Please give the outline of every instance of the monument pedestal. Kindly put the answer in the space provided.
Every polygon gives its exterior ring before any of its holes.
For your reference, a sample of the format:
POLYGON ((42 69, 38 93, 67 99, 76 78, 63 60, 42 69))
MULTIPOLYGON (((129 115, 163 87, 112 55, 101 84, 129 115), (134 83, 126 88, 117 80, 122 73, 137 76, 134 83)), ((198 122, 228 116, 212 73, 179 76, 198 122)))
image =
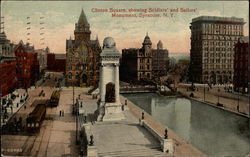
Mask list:
POLYGON ((122 111, 122 105, 117 103, 106 103, 105 106, 105 113, 102 120, 105 121, 116 121, 125 119, 125 117, 122 111))
POLYGON ((87 152, 87 156, 90 157, 97 157, 98 155, 98 150, 96 146, 88 146, 87 150, 88 148, 87 152))
POLYGON ((163 152, 171 154, 175 153, 174 152, 174 144, 172 139, 163 139, 163 142, 162 140, 161 145, 163 152))

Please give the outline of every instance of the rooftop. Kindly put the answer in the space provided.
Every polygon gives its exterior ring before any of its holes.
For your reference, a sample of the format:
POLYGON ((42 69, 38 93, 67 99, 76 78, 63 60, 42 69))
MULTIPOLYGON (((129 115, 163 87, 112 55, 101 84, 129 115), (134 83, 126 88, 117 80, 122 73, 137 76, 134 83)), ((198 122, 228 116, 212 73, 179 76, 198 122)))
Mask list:
POLYGON ((244 19, 243 18, 231 17, 226 17, 210 16, 200 16, 196 18, 194 18, 192 19, 192 23, 200 21, 203 21, 210 22, 208 21, 213 22, 225 22, 240 23, 244 23, 244 19))

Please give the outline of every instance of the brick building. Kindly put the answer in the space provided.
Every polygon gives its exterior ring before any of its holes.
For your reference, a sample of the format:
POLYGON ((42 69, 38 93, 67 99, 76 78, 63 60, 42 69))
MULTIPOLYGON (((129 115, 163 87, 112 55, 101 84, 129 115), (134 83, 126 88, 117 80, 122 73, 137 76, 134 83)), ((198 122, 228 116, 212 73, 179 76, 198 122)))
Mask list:
POLYGON ((14 91, 16 87, 17 83, 16 72, 16 60, 13 48, 14 45, 8 40, 4 32, 0 33, 0 97, 3 96, 4 96, 14 91))
POLYGON ((190 66, 189 70, 191 75, 190 76, 190 80, 193 82, 207 83, 218 84, 229 83, 233 81, 234 67, 233 68, 234 58, 234 46, 239 38, 243 36, 243 26, 245 22, 243 18, 227 17, 202 16, 192 19, 191 26, 190 25, 191 33, 191 39, 190 62, 190 66))
POLYGON ((122 50, 122 54, 120 70, 121 80, 126 81, 131 80, 135 81, 136 79, 137 81, 144 80, 151 80, 152 78, 152 43, 148 35, 146 35, 142 44, 142 48, 138 49, 133 48, 125 49, 122 50))
POLYGON ((21 40, 18 45, 17 44, 15 48, 16 62, 16 70, 17 74, 18 82, 19 87, 24 88, 28 88, 33 85, 35 84, 35 83, 39 78, 39 63, 37 59, 37 53, 34 52, 34 47, 29 45, 27 42, 26 46, 21 40))
POLYGON ((126 81, 130 80, 137 81, 146 80, 144 81, 149 81, 154 78, 165 75, 167 71, 168 51, 165 49, 163 49, 163 45, 161 41, 159 41, 157 45, 157 49, 152 49, 152 43, 149 36, 147 35, 146 35, 142 44, 142 48, 138 49, 134 48, 124 49, 122 50, 122 54, 120 70, 121 80, 126 81))
POLYGON ((66 71, 66 54, 60 54, 48 53, 47 56, 47 70, 49 71, 64 72, 66 71))
POLYGON ((98 85, 99 77, 99 66, 101 49, 98 38, 95 39, 97 40, 90 40, 91 31, 90 30, 90 25, 87 20, 86 16, 83 10, 82 11, 78 21, 75 25, 74 35, 75 39, 73 41, 72 39, 66 40, 66 83, 67 85, 88 86, 94 86, 98 85))
POLYGON ((250 58, 249 51, 249 41, 247 38, 243 39, 240 38, 236 44, 235 46, 235 50, 234 69, 234 78, 233 80, 234 90, 237 91, 244 93, 248 92, 248 85, 250 72, 248 68, 249 64, 249 56, 250 58))

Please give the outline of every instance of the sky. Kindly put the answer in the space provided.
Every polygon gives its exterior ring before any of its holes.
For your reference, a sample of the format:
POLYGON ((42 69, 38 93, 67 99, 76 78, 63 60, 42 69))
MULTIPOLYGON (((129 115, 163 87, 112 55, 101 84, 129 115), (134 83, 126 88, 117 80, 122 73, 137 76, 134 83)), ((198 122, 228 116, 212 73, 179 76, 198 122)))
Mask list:
MULTIPOLYGON (((65 43, 70 37, 74 38, 74 30, 75 24, 78 20, 82 9, 84 10, 92 32, 91 39, 95 39, 97 35, 101 45, 104 38, 109 36, 114 38, 117 47, 120 51, 124 48, 140 48, 147 32, 153 44, 154 49, 158 41, 162 41, 164 48, 168 49, 170 53, 189 53, 190 49, 190 31, 189 27, 192 19, 201 16, 209 16, 234 17, 244 18, 246 23, 244 26, 244 35, 248 37, 249 23, 249 5, 248 1, 207 1, 203 2, 199 1, 90 1, 6 1, 2 1, 1 13, 4 18, 4 30, 8 39, 17 44, 20 40, 27 41, 27 33, 30 33, 30 43, 34 45, 36 49, 45 48, 47 45, 53 53, 66 53, 66 48, 65 43), (168 9, 168 17, 164 16, 162 12, 149 12, 146 14, 160 14, 162 17, 147 17, 143 18, 137 17, 112 17, 110 12, 93 12, 93 8, 104 9, 128 9, 132 8, 139 9, 146 9, 153 8, 168 9), (185 8, 194 9, 196 12, 180 12, 180 8, 185 8), (170 17, 170 9, 178 9, 178 12, 171 12, 173 17, 170 17), (29 32, 27 29, 27 22, 31 22, 29 32), (41 46, 42 40, 43 37, 45 44, 41 46), (42 35, 39 33, 45 33, 42 35)), ((129 14, 129 12, 124 13, 117 14, 129 14)))

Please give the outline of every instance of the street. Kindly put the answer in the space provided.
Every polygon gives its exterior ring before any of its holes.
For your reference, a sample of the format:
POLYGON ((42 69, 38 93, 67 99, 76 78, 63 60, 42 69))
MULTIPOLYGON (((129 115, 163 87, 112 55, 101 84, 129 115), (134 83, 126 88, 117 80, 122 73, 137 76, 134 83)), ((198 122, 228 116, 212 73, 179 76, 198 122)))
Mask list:
POLYGON ((187 88, 191 86, 191 84, 178 83, 177 90, 183 94, 189 97, 192 92, 194 95, 194 99, 196 99, 200 101, 203 101, 211 103, 215 105, 218 103, 223 104, 224 108, 225 108, 232 111, 237 112, 244 114, 249 115, 249 100, 248 96, 235 94, 236 93, 231 93, 227 92, 224 90, 224 86, 214 86, 211 88, 208 87, 208 85, 205 85, 205 93, 204 90, 204 85, 200 84, 199 85, 195 85, 196 89, 194 91, 188 90, 187 92, 187 88), (237 108, 237 107, 239 104, 239 112, 237 108), (205 94, 205 98, 204 96, 205 94))
MULTIPOLYGON (((47 107, 46 115, 45 119, 42 123, 40 130, 37 134, 29 133, 24 129, 18 132, 12 132, 12 134, 6 134, 1 136, 1 149, 3 154, 8 155, 36 156, 42 157, 47 156, 53 156, 70 155, 77 156, 79 150, 75 146, 75 118, 72 114, 72 99, 68 99, 68 95, 72 95, 72 90, 63 90, 61 93, 61 98, 59 102, 59 106, 54 108, 47 107), (59 111, 64 110, 64 116, 59 116, 59 111)), ((28 90, 29 98, 27 101, 17 113, 12 117, 10 122, 12 122, 14 118, 18 119, 22 116, 22 122, 23 126, 26 126, 26 119, 28 115, 34 108, 36 104, 49 100, 51 95, 54 90, 56 90, 55 85, 55 78, 63 77, 61 73, 50 73, 50 79, 47 79, 41 86, 29 91, 28 90), (38 96, 42 89, 46 96, 38 96)), ((76 91, 76 95, 80 93, 76 91)))

